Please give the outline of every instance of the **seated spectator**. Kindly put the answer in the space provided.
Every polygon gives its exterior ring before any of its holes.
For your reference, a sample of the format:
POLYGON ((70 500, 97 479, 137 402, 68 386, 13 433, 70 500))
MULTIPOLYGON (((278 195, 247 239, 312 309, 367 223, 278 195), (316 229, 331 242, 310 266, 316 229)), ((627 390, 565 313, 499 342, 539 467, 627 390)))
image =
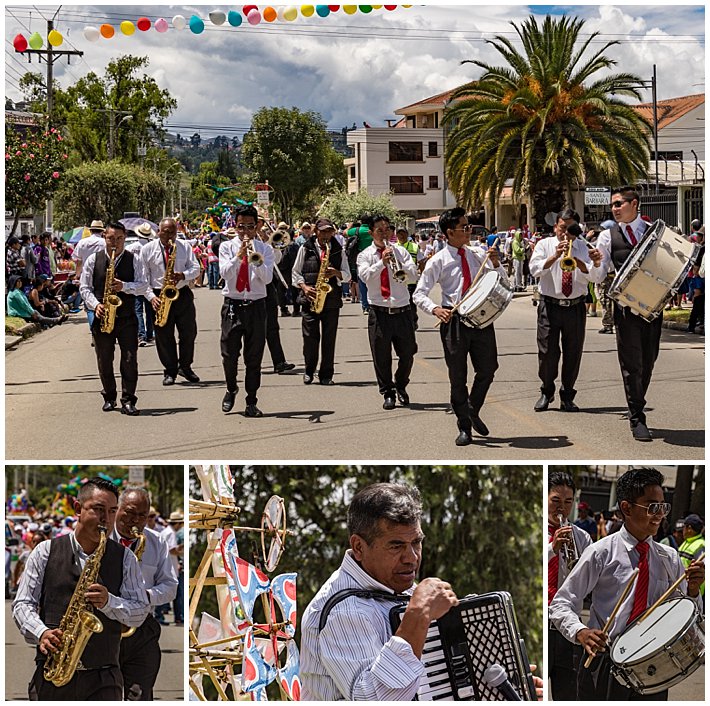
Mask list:
POLYGON ((23 283, 23 279, 17 276, 13 276, 8 283, 8 289, 6 309, 7 316, 13 316, 23 319, 28 322, 34 321, 41 324, 45 327, 61 324, 67 318, 66 315, 59 317, 47 317, 34 309, 33 308, 22 290, 23 283))
POLYGON ((35 278, 28 296, 28 299, 33 308, 39 313, 50 318, 54 318, 59 317, 61 313, 59 305, 56 300, 52 301, 46 290, 47 284, 50 278, 41 275, 35 278))
POLYGON ((59 295, 63 305, 69 307, 69 313, 78 313, 82 302, 78 284, 75 280, 75 275, 71 273, 67 275, 67 279, 61 286, 59 290, 59 295))

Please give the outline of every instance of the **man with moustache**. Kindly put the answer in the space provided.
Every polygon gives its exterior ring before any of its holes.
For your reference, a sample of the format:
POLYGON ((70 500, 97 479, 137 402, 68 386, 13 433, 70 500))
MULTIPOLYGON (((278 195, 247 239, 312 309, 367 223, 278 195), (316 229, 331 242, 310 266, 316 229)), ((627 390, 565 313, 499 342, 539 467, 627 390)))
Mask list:
POLYGON ((91 636, 81 657, 82 669, 78 669, 66 685, 58 687, 44 678, 43 671, 47 658, 61 649, 63 636, 59 626, 71 600, 87 560, 97 549, 101 536, 100 527, 110 532, 118 507, 118 492, 112 483, 101 478, 92 478, 81 487, 74 502, 74 509, 77 519, 74 532, 39 544, 30 555, 12 607, 14 620, 27 642, 37 646, 36 669, 29 686, 29 700, 66 701, 121 701, 123 697, 123 681, 119 664, 121 626, 137 627, 142 624, 149 610, 149 601, 135 556, 119 544, 107 538, 97 581, 88 587, 85 598, 103 625, 103 630, 91 636))

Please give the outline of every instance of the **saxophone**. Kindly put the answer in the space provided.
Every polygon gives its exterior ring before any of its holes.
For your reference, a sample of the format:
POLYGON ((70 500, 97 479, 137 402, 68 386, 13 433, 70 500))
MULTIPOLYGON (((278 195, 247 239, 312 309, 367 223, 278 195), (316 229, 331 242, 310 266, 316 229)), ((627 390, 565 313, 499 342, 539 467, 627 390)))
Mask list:
MULTIPOLYGON (((139 531, 138 527, 134 526, 131 529, 131 536, 137 539, 138 543, 134 552, 135 555, 138 562, 140 562, 143 553, 145 549, 146 539, 144 534, 139 531)), ((134 634, 137 628, 123 625, 121 632, 121 639, 129 638, 134 634)))
POLYGON ((103 632, 103 625, 86 600, 85 593, 92 584, 96 583, 107 542, 107 529, 99 526, 100 540, 97 549, 87 560, 66 611, 61 620, 59 628, 62 632, 62 642, 59 650, 49 655, 44 668, 44 679, 59 687, 66 685, 73 677, 91 634, 103 632))
POLYGON ((327 295, 333 290, 325 274, 329 266, 330 244, 325 242, 325 255, 321 261, 320 267, 315 285, 316 293, 311 306, 313 313, 320 314, 323 310, 327 295))
POLYGON ((174 269, 177 251, 176 241, 171 240, 172 250, 166 266, 163 285, 160 294, 160 304, 155 316, 154 326, 162 327, 167 324, 171 304, 179 297, 179 291, 174 282, 174 269))
POLYGON ((123 303, 119 296, 113 291, 113 287, 115 278, 115 248, 112 248, 111 257, 107 268, 103 298, 104 314, 101 320, 100 329, 102 333, 110 333, 114 330, 116 316, 118 308, 123 303))

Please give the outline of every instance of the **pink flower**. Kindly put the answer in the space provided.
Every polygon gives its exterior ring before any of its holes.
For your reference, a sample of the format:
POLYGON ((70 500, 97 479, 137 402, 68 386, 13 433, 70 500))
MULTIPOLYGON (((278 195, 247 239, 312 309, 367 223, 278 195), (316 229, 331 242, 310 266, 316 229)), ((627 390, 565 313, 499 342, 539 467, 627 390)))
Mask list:
POLYGON ((30 159, 33 159, 35 155, 32 153, 30 153, 29 156, 30 159))
POLYGON ((62 157, 63 159, 67 159, 68 157, 68 155, 67 154, 63 154, 62 157))
POLYGON ((11 155, 8 153, 7 152, 5 156, 6 160, 11 158, 11 155))
POLYGON ((22 148, 26 148, 27 147, 27 143, 22 143, 21 146, 22 148))
POLYGON ((58 171, 56 171, 52 173, 52 177, 55 179, 59 178, 59 176, 60 176, 58 171))
POLYGON ((31 178, 30 174, 28 172, 26 175, 25 173, 24 179, 26 182, 30 180, 31 178))
POLYGON ((58 141, 62 141, 64 139, 60 136, 62 135, 58 135, 57 137, 58 141))
POLYGON ((19 150, 17 151, 16 151, 15 155, 18 156, 22 155, 21 154, 21 151, 19 150))

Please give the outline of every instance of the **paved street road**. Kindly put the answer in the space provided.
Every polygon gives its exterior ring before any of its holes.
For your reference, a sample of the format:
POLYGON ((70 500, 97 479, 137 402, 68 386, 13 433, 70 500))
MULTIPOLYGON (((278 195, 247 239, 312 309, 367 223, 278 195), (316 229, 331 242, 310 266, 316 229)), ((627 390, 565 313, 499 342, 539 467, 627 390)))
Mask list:
MULTIPOLYGON (((11 601, 5 600, 5 700, 28 700, 27 687, 35 668, 34 662, 35 648, 26 643, 13 622, 11 610, 11 601)), ((161 667, 154 691, 155 700, 184 700, 184 642, 185 632, 183 628, 172 625, 163 628, 160 641, 162 656, 161 667)))
POLYGON ((454 418, 448 412, 449 386, 439 335, 430 317, 420 316, 419 349, 410 386, 411 408, 382 411, 367 341, 366 318, 357 304, 344 304, 338 336, 335 387, 303 386, 300 318, 280 318, 286 358, 298 365, 294 375, 274 375, 267 350, 258 405, 266 416, 261 419, 245 419, 243 391, 239 393, 233 413, 225 416, 220 409, 224 388, 219 350, 219 311, 222 299, 220 292, 196 289, 199 331, 194 369, 204 382, 162 388, 162 371, 153 345, 139 350, 139 418, 101 412, 100 385, 84 315, 75 315, 72 321, 38 335, 6 354, 6 459, 215 460, 255 461, 280 459, 363 460, 435 459, 440 460, 696 460, 704 458, 704 338, 666 329, 650 390, 648 420, 656 440, 645 444, 632 441, 627 422, 620 418, 626 407, 613 337, 599 334, 600 318, 587 318, 587 338, 576 400, 583 412, 569 415, 556 408, 536 415, 531 409, 539 394, 535 332, 535 311, 529 296, 516 298, 496 324, 500 367, 481 415, 492 435, 461 449, 453 444, 457 432, 454 418))

